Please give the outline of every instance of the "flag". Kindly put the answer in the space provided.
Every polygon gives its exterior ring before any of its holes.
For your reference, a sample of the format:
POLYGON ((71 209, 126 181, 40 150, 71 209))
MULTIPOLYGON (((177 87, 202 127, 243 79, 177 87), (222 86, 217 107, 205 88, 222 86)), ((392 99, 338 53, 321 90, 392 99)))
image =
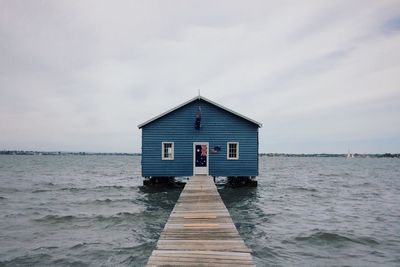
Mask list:
POLYGON ((207 156, 207 145, 202 145, 201 148, 201 156, 203 157, 207 156))

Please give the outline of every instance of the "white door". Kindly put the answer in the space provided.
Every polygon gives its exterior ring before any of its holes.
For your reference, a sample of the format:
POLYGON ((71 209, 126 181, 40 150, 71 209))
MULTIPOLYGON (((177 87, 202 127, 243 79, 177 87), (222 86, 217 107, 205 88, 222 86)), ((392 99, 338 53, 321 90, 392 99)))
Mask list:
POLYGON ((208 165, 209 161, 208 158, 209 146, 208 142, 194 142, 193 145, 193 156, 194 162, 193 161, 194 170, 194 174, 192 175, 208 175, 208 165))

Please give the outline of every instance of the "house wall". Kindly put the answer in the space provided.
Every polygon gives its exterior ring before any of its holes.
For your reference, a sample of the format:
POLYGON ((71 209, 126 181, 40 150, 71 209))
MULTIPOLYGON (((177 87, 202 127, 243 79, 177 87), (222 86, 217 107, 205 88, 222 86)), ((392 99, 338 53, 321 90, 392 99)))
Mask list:
POLYGON ((209 142, 209 175, 216 176, 258 176, 258 125, 257 125, 226 111, 203 100, 196 100, 146 125, 142 129, 142 176, 146 177, 155 176, 193 176, 193 142, 209 142), (162 160, 162 142, 174 142, 174 160, 162 160), (227 160, 227 142, 239 142, 239 160, 227 160), (202 113, 202 128, 197 131, 194 127, 195 118, 200 106, 202 113), (212 153, 211 148, 215 146, 220 146, 221 150, 217 153, 212 153))

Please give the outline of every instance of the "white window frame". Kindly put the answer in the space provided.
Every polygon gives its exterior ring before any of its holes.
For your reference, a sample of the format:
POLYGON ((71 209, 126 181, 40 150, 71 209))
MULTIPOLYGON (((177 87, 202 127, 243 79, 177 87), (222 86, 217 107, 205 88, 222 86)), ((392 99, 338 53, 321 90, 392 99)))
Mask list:
POLYGON ((239 158, 239 142, 227 142, 227 159, 230 160, 238 160, 239 158), (236 144, 236 157, 230 157, 229 152, 230 152, 229 149, 230 144, 236 144))
POLYGON ((162 142, 162 146, 161 151, 162 160, 174 160, 174 142, 162 142), (171 157, 165 157, 164 150, 164 146, 167 144, 171 144, 171 157))

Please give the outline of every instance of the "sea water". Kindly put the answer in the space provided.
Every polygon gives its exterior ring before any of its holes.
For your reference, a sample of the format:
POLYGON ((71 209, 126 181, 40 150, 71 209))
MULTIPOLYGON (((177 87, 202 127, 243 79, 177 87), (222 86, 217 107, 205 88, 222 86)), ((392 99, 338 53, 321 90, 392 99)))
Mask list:
MULTIPOLYGON (((153 250, 166 221, 181 192, 180 188, 143 188, 140 170, 140 156, 34 156, 0 155, 0 266, 143 266, 153 250)), ((253 258, 258 266, 400 266, 400 159, 374 158, 356 158, 348 160, 337 158, 260 157, 260 171, 258 188, 230 188, 219 186, 219 191, 243 239, 252 252, 253 258)))

